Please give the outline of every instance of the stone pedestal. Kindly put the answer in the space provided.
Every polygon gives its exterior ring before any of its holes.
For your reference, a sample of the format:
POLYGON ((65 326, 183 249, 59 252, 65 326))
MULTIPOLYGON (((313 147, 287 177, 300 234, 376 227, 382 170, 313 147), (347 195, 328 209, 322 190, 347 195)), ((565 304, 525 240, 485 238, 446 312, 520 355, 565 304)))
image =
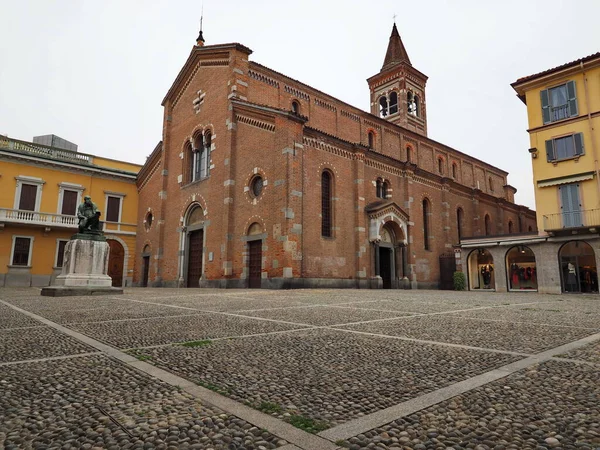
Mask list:
POLYGON ((57 276, 53 286, 42 288, 41 296, 62 296, 116 294, 123 294, 123 289, 112 287, 112 278, 107 275, 109 258, 109 246, 105 239, 91 238, 87 235, 76 235, 65 246, 64 262, 61 274, 57 276))

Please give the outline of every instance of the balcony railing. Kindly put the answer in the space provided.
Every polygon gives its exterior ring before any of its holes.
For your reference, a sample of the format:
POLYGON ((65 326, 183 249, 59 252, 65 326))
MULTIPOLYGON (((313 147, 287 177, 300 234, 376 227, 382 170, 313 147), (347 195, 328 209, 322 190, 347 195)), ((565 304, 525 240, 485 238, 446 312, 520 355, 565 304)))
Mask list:
POLYGON ((543 218, 545 231, 553 231, 567 229, 587 227, 593 227, 600 226, 600 209, 593 209, 589 210, 583 210, 571 212, 544 215, 543 218))
POLYGON ((32 211, 20 210, 14 209, 0 208, 0 223, 15 223, 47 226, 69 228, 77 228, 78 224, 78 218, 74 215, 69 215, 55 214, 32 211))
POLYGON ((4 136, 0 136, 0 149, 5 149, 36 156, 40 156, 57 160, 76 162, 82 164, 92 164, 92 157, 89 155, 83 154, 73 151, 60 149, 13 139, 4 136))
POLYGON ((551 108, 551 120, 552 122, 565 119, 569 117, 569 109, 568 104, 567 104, 551 108))

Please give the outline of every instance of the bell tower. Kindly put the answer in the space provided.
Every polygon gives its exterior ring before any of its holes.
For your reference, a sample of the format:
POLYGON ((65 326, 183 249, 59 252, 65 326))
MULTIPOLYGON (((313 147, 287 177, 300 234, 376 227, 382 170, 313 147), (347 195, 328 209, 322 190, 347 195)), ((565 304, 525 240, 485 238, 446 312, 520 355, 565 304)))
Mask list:
POLYGON ((428 77, 413 67, 400 36, 395 23, 394 23, 383 65, 379 73, 367 79, 370 89, 371 113, 410 130, 426 136, 427 132, 425 87, 428 77))

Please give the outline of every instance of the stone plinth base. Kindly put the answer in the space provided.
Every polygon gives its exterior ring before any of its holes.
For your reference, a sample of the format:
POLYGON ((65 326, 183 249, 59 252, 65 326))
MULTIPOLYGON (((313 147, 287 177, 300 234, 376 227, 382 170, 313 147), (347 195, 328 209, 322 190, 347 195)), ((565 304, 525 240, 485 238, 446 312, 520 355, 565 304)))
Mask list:
POLYGON ((60 286, 50 286, 42 288, 41 293, 42 296, 60 297, 67 296, 82 296, 105 295, 118 295, 123 294, 123 289, 115 287, 104 287, 60 286))
POLYGON ((64 262, 61 274, 56 277, 54 286, 89 287, 104 287, 108 288, 112 286, 112 280, 108 275, 109 247, 108 243, 104 241, 81 239, 71 239, 65 246, 64 262))

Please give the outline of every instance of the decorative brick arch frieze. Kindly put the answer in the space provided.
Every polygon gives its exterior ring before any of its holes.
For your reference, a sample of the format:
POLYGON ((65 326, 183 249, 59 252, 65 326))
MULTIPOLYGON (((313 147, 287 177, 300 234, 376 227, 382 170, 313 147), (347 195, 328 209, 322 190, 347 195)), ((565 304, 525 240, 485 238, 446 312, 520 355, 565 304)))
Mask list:
POLYGON ((317 173, 319 181, 320 184, 320 180, 321 174, 324 170, 328 170, 334 177, 333 181, 335 182, 335 180, 338 176, 338 172, 336 168, 332 163, 328 162, 321 162, 318 167, 318 171, 317 173))
POLYGON ((197 193, 193 193, 186 199, 184 203, 186 206, 181 210, 180 217, 180 224, 184 225, 187 216, 192 209, 196 205, 200 206, 203 212, 204 217, 207 218, 208 214, 208 210, 206 202, 202 195, 197 193))
POLYGON ((257 223, 261 225, 263 232, 263 233, 267 233, 266 222, 264 219, 261 215, 253 215, 247 219, 244 225, 244 236, 248 236, 249 231, 252 224, 257 223))

